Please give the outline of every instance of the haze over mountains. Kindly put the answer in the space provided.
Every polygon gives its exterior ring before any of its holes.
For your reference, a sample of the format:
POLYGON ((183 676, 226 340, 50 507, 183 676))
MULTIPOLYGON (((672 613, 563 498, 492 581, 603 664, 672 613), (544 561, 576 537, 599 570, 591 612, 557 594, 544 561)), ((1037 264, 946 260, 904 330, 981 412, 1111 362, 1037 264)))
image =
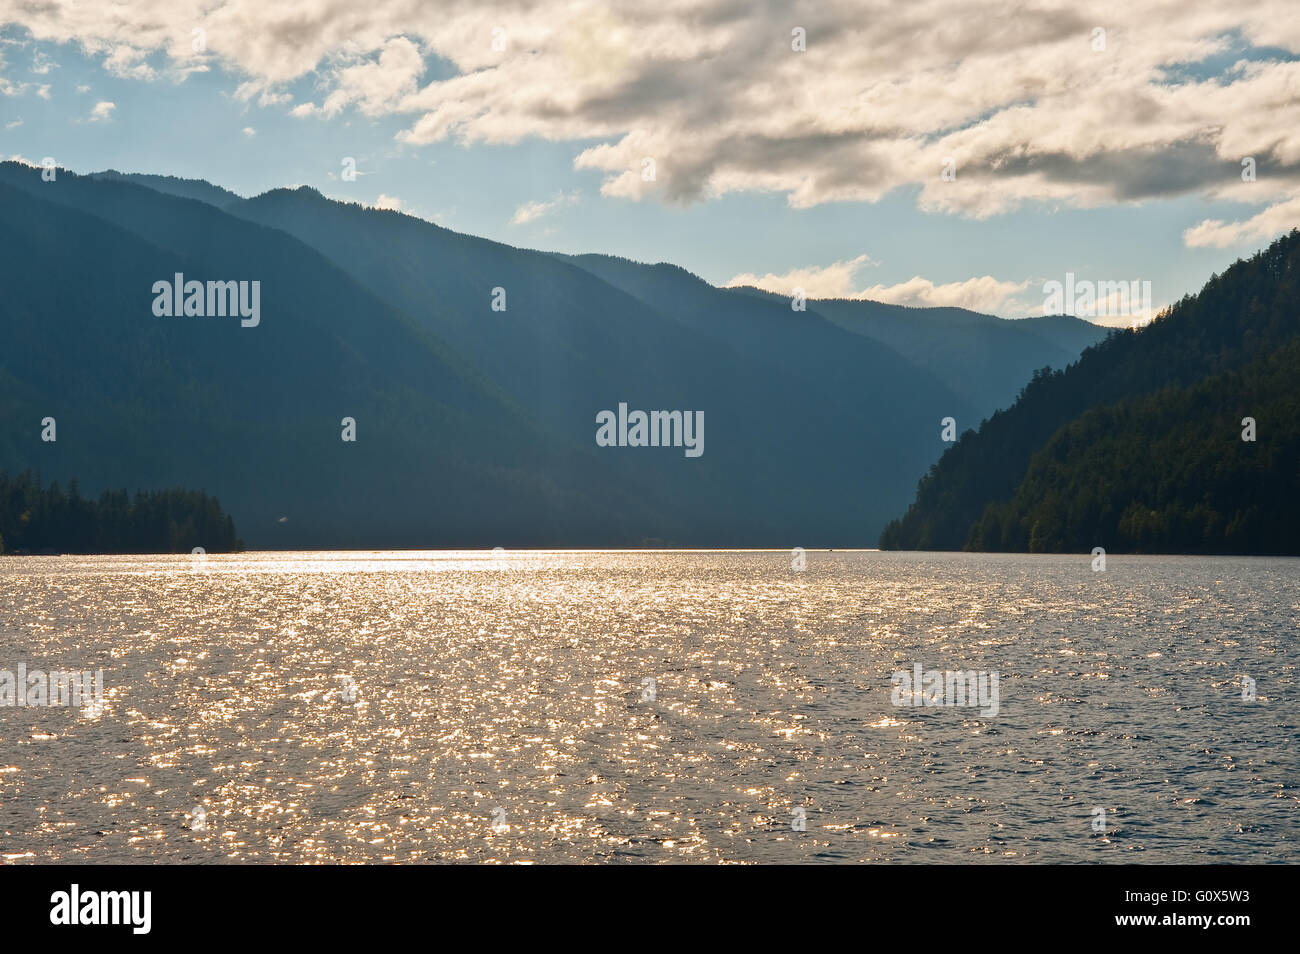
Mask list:
POLYGON ((1065 366, 1107 330, 1072 318, 1007 321, 956 309, 906 309, 869 302, 813 302, 797 313, 786 299, 753 290, 716 288, 677 266, 525 250, 458 233, 409 216, 328 200, 310 188, 278 189, 248 200, 208 183, 112 172, 42 181, 39 168, 0 164, 0 235, 9 251, 2 267, 7 300, 0 312, 0 466, 12 473, 31 467, 47 479, 78 479, 83 489, 188 487, 216 496, 250 547, 625 546, 651 542, 687 546, 863 546, 908 505, 918 479, 943 451, 939 421, 951 415, 963 431, 1011 400, 1035 368, 1065 366), (596 414, 622 403, 631 409, 704 411, 704 454, 694 459, 671 447, 597 447, 596 414), (243 328, 236 317, 155 317, 152 287, 178 273, 193 281, 260 281, 260 324, 243 328), (57 442, 42 442, 40 421, 57 418, 57 442), (344 417, 356 419, 356 443, 339 439, 344 417))
MULTIPOLYGON (((1034 372, 1044 367, 1065 368, 1086 348, 1104 339, 1108 329, 1070 316, 1046 316, 1009 320, 952 307, 918 308, 865 300, 819 299, 808 303, 823 317, 845 329, 871 339, 897 352, 918 368, 931 372, 971 405, 975 421, 958 420, 962 431, 1011 403, 1034 372)), ((789 302, 784 298, 755 288, 730 288, 731 292, 789 302)))

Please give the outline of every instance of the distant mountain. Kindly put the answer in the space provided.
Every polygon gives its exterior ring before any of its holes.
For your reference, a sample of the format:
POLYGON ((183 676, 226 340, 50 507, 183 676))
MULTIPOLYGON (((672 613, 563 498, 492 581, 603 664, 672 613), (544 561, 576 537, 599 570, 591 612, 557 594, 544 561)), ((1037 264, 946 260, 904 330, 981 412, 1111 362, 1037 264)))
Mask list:
POLYGON ((1300 482, 1300 401, 1300 232, 1293 232, 1245 262, 1240 261, 1139 331, 1117 333, 1088 350, 1067 371, 1036 374, 1013 406, 961 438, 920 482, 914 504, 881 535, 882 548, 991 549, 1088 552, 1091 548, 1171 552, 1300 553, 1300 510, 1293 491, 1300 482), (1256 420, 1256 441, 1242 440, 1244 417, 1256 420))
MULTIPOLYGON (((856 299, 809 299, 805 307, 849 331, 887 345, 911 363, 938 378, 969 404, 973 413, 968 419, 955 415, 960 431, 972 428, 995 411, 1010 405, 1034 372, 1044 367, 1065 368, 1086 348, 1106 338, 1109 329, 1070 316, 1050 316, 1009 320, 954 307, 910 307, 856 299)), ((748 287, 730 289, 731 293, 765 298, 789 304, 790 298, 748 287)))
POLYGON ((978 406, 887 342, 850 330, 820 313, 712 287, 684 270, 599 256, 563 257, 456 233, 402 214, 328 200, 312 189, 278 189, 248 200, 204 182, 113 172, 81 177, 62 170, 51 183, 28 165, 0 163, 0 237, 10 251, 0 268, 8 295, 0 320, 0 467, 64 481, 77 477, 86 489, 193 487, 218 497, 252 547, 519 546, 638 545, 649 539, 683 546, 849 546, 870 543, 941 451, 940 418, 975 421, 978 406), (626 410, 704 412, 703 454, 691 458, 682 447, 598 447, 597 414, 626 410), (156 316, 154 286, 177 275, 203 282, 258 282, 261 316, 255 328, 235 318, 156 316), (57 418, 58 441, 40 441, 41 419, 57 418), (355 420, 356 442, 341 441, 345 418, 355 420))
POLYGON ((232 191, 209 183, 204 180, 188 179, 161 175, 137 173, 123 173, 111 169, 91 174, 89 178, 108 181, 121 181, 142 185, 165 194, 202 201, 220 208, 224 208, 232 204, 243 201, 243 197, 232 191))
MULTIPOLYGON (((1113 329, 1097 325, 1089 321, 1066 315, 1050 315, 1011 320, 1012 328, 1037 337, 1071 355, 1071 363, 1087 348, 1102 341, 1113 329)), ((1051 364, 1059 370, 1066 366, 1051 364)))
POLYGON ((673 532, 647 526, 646 536, 705 544, 769 545, 776 540, 813 539, 844 546, 883 524, 890 501, 906 500, 910 479, 936 458, 940 417, 967 407, 940 382, 874 342, 864 341, 818 318, 732 297, 680 269, 629 264, 618 275, 608 257, 569 259, 459 234, 405 215, 334 202, 309 189, 272 191, 231 209, 232 213, 287 232, 316 248, 369 289, 454 348, 565 441, 592 443, 595 412, 625 402, 631 407, 704 409, 709 450, 694 462, 665 453, 602 451, 609 480, 649 482, 669 496, 693 529, 673 532), (495 313, 489 306, 495 287, 506 293, 507 311, 495 313))
MULTIPOLYGON (((1106 328, 1069 316, 1038 317, 1011 321, 959 308, 915 308, 868 301, 819 299, 811 303, 814 315, 885 346, 889 350, 871 349, 897 367, 900 355, 911 373, 928 371, 932 389, 960 398, 944 413, 956 416, 964 429, 1010 403, 1034 371, 1047 366, 1063 368, 1109 332, 1106 328)), ((697 329, 710 334, 719 329, 718 312, 741 312, 723 296, 743 294, 788 306, 788 299, 751 287, 718 289, 677 266, 643 264, 613 256, 595 254, 571 256, 557 254, 553 257, 570 262, 679 319, 678 304, 666 291, 672 286, 704 308, 709 320, 697 323, 697 329)), ((416 298, 419 307, 411 307, 410 294, 431 290, 412 286, 410 270, 403 281, 390 282, 394 269, 385 270, 384 263, 371 261, 378 247, 349 241, 345 235, 311 230, 306 221, 293 233, 323 251, 363 280, 372 275, 372 289, 405 299, 408 310, 418 314, 428 299, 416 298)), ((176 195, 201 199, 225 209, 243 201, 234 193, 202 181, 110 172, 98 174, 127 178, 176 195)), ((320 195, 307 187, 296 190, 275 190, 234 209, 237 214, 275 226, 274 216, 266 216, 265 208, 289 201, 286 196, 320 195)), ((440 234, 493 251, 510 247, 444 230, 396 212, 387 214, 388 222, 403 220, 424 236, 440 234)), ((440 330, 468 350, 500 356, 506 353, 471 323, 465 336, 445 326, 440 330)), ((792 332, 798 350, 810 350, 801 338, 806 326, 786 320, 776 326, 792 332)), ((424 286, 448 277, 434 272, 422 276, 424 286)), ((522 256, 533 256, 531 251, 511 249, 522 256)))
POLYGON ((299 241, 196 202, 174 198, 131 183, 98 181, 60 172, 55 183, 43 183, 36 171, 12 163, 0 165, 0 237, 9 251, 0 264, 7 299, 0 315, 0 461, 12 472, 31 467, 50 480, 78 477, 90 492, 117 486, 200 488, 219 497, 251 546, 406 546, 504 543, 540 545, 564 537, 585 543, 629 536, 666 507, 654 488, 602 480, 593 448, 558 447, 540 434, 526 412, 448 353, 447 348, 299 241), (153 284, 178 272, 197 279, 261 281, 261 323, 252 329, 231 318, 159 318, 152 313, 153 284), (57 442, 41 441, 41 422, 47 415, 57 421, 57 442), (341 441, 343 417, 357 420, 357 443, 341 441))

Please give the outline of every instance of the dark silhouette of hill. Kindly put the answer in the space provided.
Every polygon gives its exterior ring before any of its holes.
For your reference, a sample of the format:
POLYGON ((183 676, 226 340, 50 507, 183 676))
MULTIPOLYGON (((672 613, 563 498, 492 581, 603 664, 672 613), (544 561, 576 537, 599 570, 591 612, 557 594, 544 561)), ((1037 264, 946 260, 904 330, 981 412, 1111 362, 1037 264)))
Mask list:
POLYGON ((204 180, 191 179, 162 175, 138 173, 123 173, 112 169, 92 174, 88 178, 101 180, 120 181, 143 185, 159 192, 179 197, 195 199, 222 208, 243 200, 242 196, 232 191, 215 185, 204 180))
POLYGON ((412 217, 327 200, 311 189, 275 190, 231 209, 236 214, 288 232, 317 248, 373 292, 451 345, 565 440, 592 442, 594 413, 625 400, 630 406, 705 410, 708 450, 686 466, 672 454, 609 453, 610 479, 649 479, 712 534, 690 540, 768 546, 774 540, 860 541, 866 528, 881 524, 887 501, 899 499, 902 474, 921 472, 939 451, 939 418, 962 404, 944 386, 885 349, 839 330, 824 321, 737 299, 678 269, 668 272, 628 263, 631 274, 656 271, 646 286, 619 281, 587 260, 579 262, 456 233, 412 217), (494 313, 488 306, 494 287, 506 290, 507 311, 494 313))
POLYGON ((1300 232, 1292 232, 1256 255, 1211 278, 1198 294, 1185 297, 1143 329, 1113 334, 1064 371, 1036 373, 1014 405, 962 436, 921 481, 912 507, 883 531, 880 544, 886 548, 1087 550, 1095 546, 1178 552, 1297 552, 1296 538, 1278 534, 1295 524, 1294 496, 1280 491, 1296 482, 1293 384, 1294 341, 1300 332, 1300 232), (1240 441, 1242 417, 1256 417, 1261 426, 1256 443, 1240 441))
POLYGON ((53 184, 23 166, 0 165, 0 237, 11 250, 1 266, 7 295, 0 331, 9 346, 0 358, 0 459, 13 471, 30 467, 57 479, 79 478, 87 488, 192 486, 218 495, 253 546, 377 546, 552 541, 563 535, 585 543, 632 532, 630 525, 661 504, 652 487, 633 488, 600 480, 593 448, 558 447, 540 434, 526 412, 449 356, 443 344, 367 292, 312 249, 280 232, 248 223, 199 202, 173 198, 133 184, 90 180, 61 172, 53 184), (202 279, 260 279, 262 323, 245 329, 235 318, 157 318, 151 311, 153 283, 176 272, 202 279), (356 418, 359 436, 353 445, 339 439, 343 416, 356 418), (40 441, 41 419, 57 420, 57 442, 40 441))
POLYGON ((1088 411, 1053 434, 1045 446, 1032 457, 1028 470, 1008 504, 990 505, 972 529, 967 549, 1040 552, 1089 551, 1094 545, 1117 552, 1300 554, 1300 509, 1293 500, 1300 478, 1300 340, 1299 336, 1275 352, 1240 369, 1213 375, 1189 387, 1174 387, 1088 411), (1242 440, 1246 416, 1255 421, 1255 441, 1242 440))
POLYGON ((29 471, 12 478, 0 470, 0 553, 43 553, 188 553, 198 546, 207 552, 226 552, 243 549, 230 516, 223 513, 217 501, 202 493, 177 489, 136 493, 133 497, 124 490, 105 491, 96 499, 82 497, 75 480, 64 490, 56 483, 43 487, 41 480, 29 471))
POLYGON ((115 487, 194 487, 219 498, 253 547, 542 546, 637 545, 648 539, 679 545, 860 545, 873 539, 941 449, 940 418, 974 419, 977 410, 939 377, 881 341, 848 330, 818 313, 715 288, 681 269, 596 256, 568 258, 462 235, 409 216, 326 199, 312 189, 278 189, 248 200, 198 180, 110 172, 83 177, 61 170, 51 183, 27 165, 0 163, 0 236, 11 251, 0 270, 9 293, 0 328, 8 347, 0 359, 0 466, 80 483, 92 493, 115 487), (704 411, 704 454, 689 459, 682 448, 597 447, 596 414, 622 404, 632 410, 704 411), (247 329, 235 318, 157 317, 152 287, 177 273, 195 281, 259 281, 261 323, 247 329), (40 421, 57 418, 58 441, 42 442, 40 421), (356 419, 357 442, 340 440, 343 417, 356 419), (506 310, 491 307, 499 288, 506 310))

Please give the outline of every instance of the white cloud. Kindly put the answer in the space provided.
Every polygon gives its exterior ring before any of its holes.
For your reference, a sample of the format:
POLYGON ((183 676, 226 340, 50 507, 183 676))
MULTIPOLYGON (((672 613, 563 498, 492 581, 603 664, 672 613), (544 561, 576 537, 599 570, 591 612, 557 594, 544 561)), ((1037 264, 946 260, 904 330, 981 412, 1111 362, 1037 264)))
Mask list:
POLYGON ((851 259, 836 262, 827 266, 813 266, 795 269, 781 274, 769 273, 761 276, 750 273, 737 274, 726 283, 726 287, 751 286, 783 295, 792 295, 795 289, 802 289, 808 298, 853 298, 860 297, 855 280, 856 274, 864 265, 875 264, 867 255, 863 254, 851 259))
POLYGON ((1185 244, 1190 247, 1204 247, 1225 248, 1240 244, 1266 241, 1300 226, 1300 195, 1270 206, 1245 221, 1229 222, 1208 219, 1185 231, 1183 236, 1185 244))
POLYGON ((374 204, 374 208, 382 210, 402 211, 404 208, 404 202, 399 198, 381 193, 374 204))
POLYGON ((4 57, 2 52, 0 52, 0 95, 11 97, 20 95, 27 89, 27 84, 23 83, 15 83, 7 79, 3 74, 6 65, 4 57))
POLYGON ((103 67, 115 76, 143 80, 149 80, 155 77, 155 71, 144 60, 149 50, 137 47, 126 41, 109 49, 103 61, 103 67))
POLYGON ((235 90, 234 97, 241 102, 249 102, 256 96, 258 105, 264 108, 269 106, 286 104, 291 101, 292 96, 286 92, 278 90, 264 81, 252 80, 241 83, 235 90))
POLYGON ((510 225, 521 225, 533 222, 549 214, 559 208, 577 201, 578 195, 574 193, 560 193, 548 200, 526 202, 517 207, 511 220, 510 225))
POLYGON ((111 117, 116 107, 115 103, 107 101, 100 101, 91 109, 90 122, 107 122, 111 117))
POLYGON ((917 275, 907 281, 889 286, 875 285, 863 290, 858 297, 900 305, 938 307, 961 307, 980 312, 994 314, 1013 307, 1015 296, 1027 289, 1030 283, 1026 280, 1021 282, 1001 281, 988 274, 957 282, 938 284, 917 275))
POLYGON ((1048 0, 1026 4, 938 0, 864 6, 853 0, 793 0, 780 4, 749 4, 728 0, 680 0, 612 6, 600 0, 451 0, 427 6, 402 0, 269 6, 262 0, 131 0, 110 5, 50 0, 0 12, 0 22, 18 22, 40 42, 76 42, 118 76, 155 79, 150 57, 166 56, 172 71, 219 64, 241 80, 238 96, 267 106, 288 104, 287 84, 314 73, 319 102, 295 106, 292 115, 401 115, 404 142, 514 143, 530 137, 583 144, 574 165, 602 173, 605 195, 687 202, 740 191, 780 193, 795 208, 842 200, 874 201, 897 188, 915 188, 924 210, 977 217, 1000 214, 1028 202, 1085 207, 1189 194, 1216 196, 1236 178, 1241 157, 1256 156, 1270 181, 1254 198, 1276 204, 1300 193, 1300 61, 1240 62, 1223 75, 1197 80, 1186 66, 1237 53, 1238 42, 1300 54, 1300 18, 1293 0, 1255 0, 1248 4, 1187 4, 1170 0, 1048 0), (807 28, 807 52, 791 50, 791 26, 807 28), (451 75, 424 78, 430 56, 448 65, 451 75), (195 24, 207 31, 203 53, 190 48, 195 24), (1106 49, 1092 49, 1092 30, 1105 26, 1106 49), (493 49, 493 27, 505 27, 505 49, 493 49), (642 176, 644 157, 656 158, 656 177, 642 176), (955 162, 955 181, 939 176, 947 158, 955 162))
POLYGON ((416 91, 418 78, 424 71, 424 62, 417 45, 405 37, 396 37, 386 43, 376 60, 359 62, 337 69, 333 76, 336 86, 320 107, 325 116, 335 116, 346 107, 354 104, 366 115, 379 115, 392 111, 398 102, 416 91))
POLYGON ((256 129, 250 126, 245 126, 242 130, 243 135, 250 138, 254 137, 257 133, 256 129))
POLYGON ((780 274, 738 274, 725 283, 727 287, 752 286, 783 295, 791 295, 800 288, 809 299, 828 298, 858 299, 918 307, 960 307, 991 314, 1008 310, 1023 311, 1023 305, 1016 301, 1016 296, 1027 289, 1030 283, 1002 281, 987 275, 956 282, 937 284, 920 276, 892 285, 877 284, 862 288, 855 279, 859 270, 868 264, 875 264, 866 254, 825 266, 804 267, 780 274))

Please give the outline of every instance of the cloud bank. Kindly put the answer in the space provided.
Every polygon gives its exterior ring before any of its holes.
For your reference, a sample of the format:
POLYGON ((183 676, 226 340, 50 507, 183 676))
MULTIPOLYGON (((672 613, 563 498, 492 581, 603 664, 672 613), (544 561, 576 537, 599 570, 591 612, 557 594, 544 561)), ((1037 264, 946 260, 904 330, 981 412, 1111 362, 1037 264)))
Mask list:
POLYGON ((917 307, 960 307, 991 314, 995 314, 1026 307, 1015 298, 1029 287, 1029 282, 1002 281, 987 275, 941 285, 920 276, 892 285, 876 284, 863 287, 857 279, 859 271, 872 262, 865 254, 829 265, 800 268, 781 274, 769 273, 761 276, 747 273, 734 276, 726 283, 727 287, 752 286, 781 295, 792 295, 800 288, 808 299, 861 299, 917 307))
MULTIPOLYGON (((1194 194, 1251 203, 1263 210, 1240 222, 1208 221, 1187 232, 1188 245, 1219 245, 1296 225, 1300 178, 1300 9, 1293 0, 1260 0, 1236 5, 1138 0, 1131 2, 973 3, 968 0, 741 2, 737 0, 666 0, 652 4, 578 0, 451 0, 434 5, 382 0, 361 4, 320 0, 197 2, 150 0, 109 4, 0 0, 0 22, 23 26, 37 40, 76 44, 114 74, 149 81, 219 66, 240 79, 236 95, 310 119, 355 111, 365 116, 401 115, 403 143, 514 143, 528 137, 576 143, 575 167, 601 172, 604 195, 687 203, 735 192, 776 192, 797 208, 835 201, 874 201, 895 189, 913 189, 921 210, 981 218, 1031 203, 1082 208, 1194 194), (285 87, 308 75, 316 80, 313 100, 294 103, 285 87), (1255 181, 1242 181, 1241 162, 1248 156, 1258 165, 1255 181)), ((0 74, 0 95, 21 89, 0 74)))

